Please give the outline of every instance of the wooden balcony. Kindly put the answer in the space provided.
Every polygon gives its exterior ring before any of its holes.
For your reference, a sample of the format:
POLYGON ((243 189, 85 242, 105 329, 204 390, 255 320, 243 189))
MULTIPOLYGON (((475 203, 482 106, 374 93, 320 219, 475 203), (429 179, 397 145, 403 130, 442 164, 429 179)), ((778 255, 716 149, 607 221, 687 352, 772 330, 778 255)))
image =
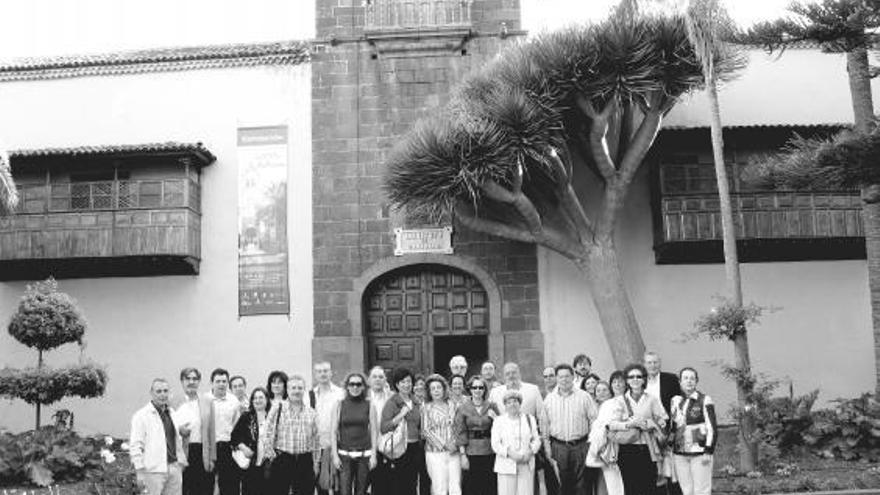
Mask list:
POLYGON ((80 277, 198 274, 200 254, 199 184, 191 178, 180 177, 171 179, 127 180, 24 185, 20 187, 22 200, 19 212, 12 216, 0 218, 0 280, 38 279, 51 275, 59 278, 80 277))
POLYGON ((369 32, 422 31, 469 28, 472 26, 471 13, 472 0, 367 0, 365 7, 365 30, 369 32))
MULTIPOLYGON (((861 217, 861 201, 858 192, 775 192, 732 193, 738 249, 742 261, 791 261, 815 259, 851 259, 864 257, 864 235, 861 217)), ((721 248, 722 231, 717 194, 666 194, 661 197, 655 247, 658 263, 719 262, 723 260, 721 248)))

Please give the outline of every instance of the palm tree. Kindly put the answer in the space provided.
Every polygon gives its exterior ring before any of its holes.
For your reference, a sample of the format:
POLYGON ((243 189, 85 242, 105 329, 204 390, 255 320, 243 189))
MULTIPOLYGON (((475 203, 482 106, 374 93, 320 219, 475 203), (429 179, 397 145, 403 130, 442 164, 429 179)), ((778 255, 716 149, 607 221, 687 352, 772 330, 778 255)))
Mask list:
MULTIPOLYGON (((788 10, 795 16, 756 25, 740 38, 744 42, 761 44, 770 51, 784 50, 787 46, 805 41, 818 42, 825 52, 845 53, 854 119, 854 132, 861 136, 867 136, 875 129, 874 108, 870 82, 873 72, 868 59, 868 50, 876 45, 877 39, 875 31, 880 25, 880 0, 824 0, 814 4, 792 4, 788 10)), ((827 142, 811 140, 795 140, 791 146, 793 156, 773 159, 753 169, 749 175, 768 174, 766 182, 782 187, 798 187, 805 184, 825 190, 847 184, 861 189, 862 217, 864 226, 874 338, 875 342, 876 392, 880 396, 880 181, 869 168, 880 166, 876 160, 865 167, 856 167, 847 162, 826 160, 821 167, 815 160, 818 148, 848 143, 852 147, 857 138, 845 135, 827 142)))
MULTIPOLYGON (((596 25, 575 27, 542 35, 509 50, 463 82, 444 110, 418 124, 391 156, 385 185, 392 203, 411 212, 422 212, 434 219, 453 215, 460 225, 471 230, 545 247, 566 256, 585 275, 607 340, 618 367, 641 360, 645 345, 625 287, 616 249, 615 233, 629 188, 662 123, 663 116, 674 106, 680 96, 703 85, 703 72, 688 38, 683 15, 651 16, 639 13, 632 2, 624 2, 611 17, 596 25), (601 185, 596 209, 587 209, 573 186, 576 176, 589 175, 601 185)), ((738 70, 740 62, 720 53, 714 58, 717 78, 729 77, 738 70)))
POLYGON ((11 171, 11 167, 8 153, 4 150, 0 149, 0 215, 7 215, 13 212, 18 202, 19 197, 17 189, 12 177, 11 171))
MULTIPOLYGON (((724 35, 733 33, 732 23, 718 0, 690 0, 686 15, 688 36, 701 63, 710 107, 710 121, 713 156, 720 206, 727 289, 730 301, 736 307, 741 307, 743 303, 741 278, 737 252, 735 227, 727 173, 724 161, 723 139, 715 63, 715 54, 732 49, 723 39, 724 35)), ((746 472, 754 471, 757 460, 757 443, 754 438, 755 423, 752 415, 746 414, 750 393, 751 380, 736 380, 740 428, 740 459, 741 469, 746 472)), ((743 377, 751 375, 751 367, 747 331, 744 326, 734 334, 735 366, 743 377)))

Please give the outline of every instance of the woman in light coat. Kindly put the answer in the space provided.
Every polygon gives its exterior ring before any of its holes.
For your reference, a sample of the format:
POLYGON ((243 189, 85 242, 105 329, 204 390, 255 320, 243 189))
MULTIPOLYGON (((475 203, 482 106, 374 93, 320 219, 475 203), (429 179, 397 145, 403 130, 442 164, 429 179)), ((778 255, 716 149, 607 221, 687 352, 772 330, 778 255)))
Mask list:
POLYGON ((541 438, 538 431, 536 419, 521 412, 522 394, 512 389, 504 394, 503 399, 505 413, 494 420, 491 432, 491 446, 496 455, 494 469, 498 476, 498 495, 533 495, 535 460, 535 455, 541 446, 541 438))
POLYGON ((585 463, 586 467, 600 468, 602 473, 597 484, 597 495, 624 495, 624 485, 617 462, 618 447, 607 437, 608 425, 615 416, 615 405, 611 397, 611 389, 607 382, 600 382, 597 386, 597 395, 602 396, 598 414, 591 426, 589 437, 590 447, 588 451, 585 463))

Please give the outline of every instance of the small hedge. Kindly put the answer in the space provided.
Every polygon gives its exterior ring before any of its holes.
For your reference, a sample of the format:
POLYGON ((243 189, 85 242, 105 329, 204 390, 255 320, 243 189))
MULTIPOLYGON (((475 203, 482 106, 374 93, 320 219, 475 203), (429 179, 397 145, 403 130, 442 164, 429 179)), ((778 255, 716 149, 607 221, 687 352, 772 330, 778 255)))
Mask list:
POLYGON ((13 315, 8 327, 11 336, 28 347, 44 351, 50 350, 68 343, 81 343, 86 327, 86 322, 75 302, 68 294, 58 291, 58 283, 51 278, 44 281, 29 285, 19 304, 17 312, 13 315))
POLYGON ((15 399, 20 399, 31 405, 38 404, 46 405, 55 403, 67 396, 75 396, 83 398, 97 398, 104 394, 108 378, 104 367, 91 363, 76 365, 70 365, 56 370, 48 367, 19 369, 7 368, 0 369, 0 397, 15 399))

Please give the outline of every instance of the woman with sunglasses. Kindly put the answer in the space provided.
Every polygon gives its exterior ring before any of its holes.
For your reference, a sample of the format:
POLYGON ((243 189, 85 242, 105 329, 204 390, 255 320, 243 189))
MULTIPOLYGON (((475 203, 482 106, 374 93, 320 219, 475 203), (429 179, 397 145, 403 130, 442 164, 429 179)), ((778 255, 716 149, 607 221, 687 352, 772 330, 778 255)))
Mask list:
POLYGON ((626 379, 627 391, 621 396, 613 399, 607 404, 613 407, 611 417, 608 423, 608 430, 624 432, 618 438, 627 438, 626 443, 620 443, 617 462, 622 476, 626 495, 650 495, 655 488, 657 477, 657 463, 662 459, 658 437, 665 427, 668 417, 659 399, 645 392, 647 370, 640 364, 631 364, 624 369, 623 375, 626 379))
POLYGON ((494 470, 495 456, 491 446, 491 432, 493 421, 500 413, 496 404, 491 402, 486 399, 488 392, 487 382, 479 376, 473 376, 469 381, 470 400, 464 401, 457 411, 455 421, 455 429, 458 435, 459 451, 462 455, 461 464, 464 471, 463 490, 463 495, 480 495, 487 494, 492 495, 497 493, 497 480, 494 470))
POLYGON ((377 417, 372 412, 371 405, 365 396, 366 378, 360 373, 349 373, 344 382, 346 391, 344 399, 335 405, 333 411, 333 421, 331 425, 331 445, 333 462, 339 472, 340 495, 364 495, 367 489, 369 472, 376 466, 376 449, 377 417))

